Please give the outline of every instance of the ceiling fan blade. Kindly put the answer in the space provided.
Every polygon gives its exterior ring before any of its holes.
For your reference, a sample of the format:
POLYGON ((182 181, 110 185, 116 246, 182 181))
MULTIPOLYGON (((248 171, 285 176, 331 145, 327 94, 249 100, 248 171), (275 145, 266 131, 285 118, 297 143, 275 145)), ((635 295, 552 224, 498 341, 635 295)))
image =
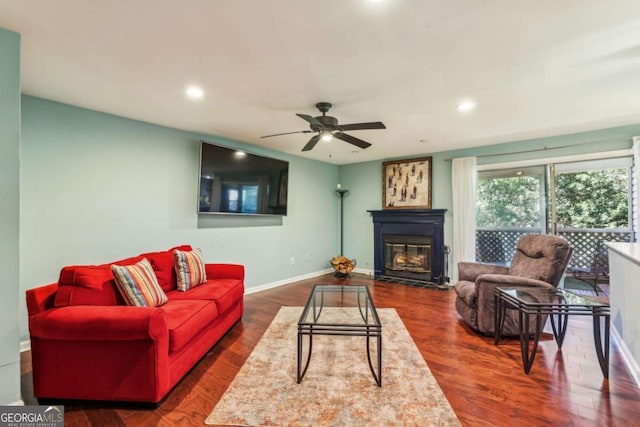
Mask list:
POLYGON ((368 122, 366 123, 357 123, 342 125, 338 126, 342 129, 346 131, 355 130, 378 129, 386 129, 386 126, 381 122, 368 122))
POLYGON ((302 131, 298 131, 282 133, 267 135, 259 137, 261 138, 265 138, 277 136, 293 134, 304 133, 310 133, 314 131, 310 130, 304 130, 302 131))
POLYGON ((311 125, 316 126, 322 128, 324 127, 324 125, 314 117, 308 115, 302 114, 295 114, 299 117, 310 123, 311 125))
POLYGON ((365 149, 372 145, 371 144, 358 138, 349 135, 344 133, 338 132, 337 132, 332 135, 336 138, 344 141, 354 145, 360 148, 365 149))
POLYGON ((308 142, 302 149, 301 151, 309 151, 313 149, 320 139, 320 134, 313 136, 308 142))

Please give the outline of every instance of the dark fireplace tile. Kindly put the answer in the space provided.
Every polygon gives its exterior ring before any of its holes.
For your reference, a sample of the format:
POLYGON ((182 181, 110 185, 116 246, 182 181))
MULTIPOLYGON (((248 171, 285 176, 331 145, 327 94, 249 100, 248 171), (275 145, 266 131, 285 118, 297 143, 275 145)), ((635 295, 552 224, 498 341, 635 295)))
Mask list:
POLYGON ((374 274, 376 278, 388 277, 442 284, 448 281, 446 274, 446 262, 444 240, 444 209, 420 210, 404 210, 395 210, 368 211, 372 214, 374 225, 374 274))

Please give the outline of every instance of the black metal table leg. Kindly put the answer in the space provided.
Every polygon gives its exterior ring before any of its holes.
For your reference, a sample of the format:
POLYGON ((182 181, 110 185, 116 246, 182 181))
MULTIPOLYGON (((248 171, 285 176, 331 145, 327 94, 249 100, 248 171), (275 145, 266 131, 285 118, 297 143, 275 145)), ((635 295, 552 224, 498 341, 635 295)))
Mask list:
POLYGON ((519 330, 521 349, 521 356, 522 356, 524 372, 529 375, 537 350, 539 341, 539 337, 542 331, 543 326, 541 323, 542 314, 539 312, 535 314, 536 318, 536 325, 533 343, 530 350, 530 335, 529 331, 530 319, 531 314, 524 313, 523 311, 519 311, 519 330))
POLYGON ((610 317, 609 313, 603 313, 596 309, 594 309, 593 316, 593 320, 594 338, 597 356, 603 374, 605 378, 608 378, 609 359, 610 341, 609 343, 610 335, 610 317), (604 327, 605 339, 604 345, 602 344, 601 329, 601 321, 604 317, 604 327))
POLYGON ((312 329, 306 334, 302 333, 299 329, 298 334, 297 357, 297 384, 300 384, 307 370, 309 365, 312 352, 312 347, 313 333, 312 329), (304 367, 302 367, 302 352, 303 336, 308 334, 309 340, 309 345, 307 357, 304 367))
POLYGON ((382 362, 382 337, 380 332, 376 335, 372 335, 376 338, 377 350, 377 373, 375 370, 371 359, 370 348, 370 341, 371 335, 367 334, 366 338, 367 354, 368 361, 370 369, 375 380, 377 385, 381 388, 382 374, 381 376, 382 362))
POLYGON ((558 313, 554 312, 550 315, 551 320, 551 324, 553 332, 554 338, 559 348, 561 348, 565 337, 567 328, 568 320, 568 314, 566 310, 560 309, 558 313), (555 322, 557 317, 557 323, 555 322))

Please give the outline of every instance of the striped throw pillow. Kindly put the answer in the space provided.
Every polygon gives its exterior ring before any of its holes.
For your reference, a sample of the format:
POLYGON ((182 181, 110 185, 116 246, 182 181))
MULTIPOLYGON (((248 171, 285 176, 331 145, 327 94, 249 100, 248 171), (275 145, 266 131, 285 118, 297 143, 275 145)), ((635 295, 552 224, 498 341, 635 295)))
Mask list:
POLYGON ((205 267, 201 252, 198 248, 192 251, 187 251, 175 250, 174 253, 175 266, 177 275, 177 287, 179 291, 185 291, 202 284, 207 281, 205 267))
POLYGON ((127 266, 122 266, 112 265, 111 269, 115 278, 116 283, 120 292, 128 305, 134 306, 151 307, 160 306, 168 301, 167 296, 160 286, 152 267, 148 260, 145 258, 136 264, 127 266))

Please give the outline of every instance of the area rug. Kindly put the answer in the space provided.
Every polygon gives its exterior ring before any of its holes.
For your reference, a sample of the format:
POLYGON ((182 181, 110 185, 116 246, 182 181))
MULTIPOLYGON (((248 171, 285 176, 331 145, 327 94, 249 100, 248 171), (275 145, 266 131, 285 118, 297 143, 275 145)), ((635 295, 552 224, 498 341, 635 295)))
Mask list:
MULTIPOLYGON (((388 426, 392 425, 415 426, 459 426, 460 423, 395 309, 379 309, 378 313, 382 324, 382 387, 377 386, 368 365, 364 337, 314 336, 313 351, 309 367, 301 384, 296 384, 297 323, 302 307, 282 307, 273 321, 206 421, 210 425, 261 426, 361 426, 388 426)), ((343 308, 324 308, 323 315, 338 319, 345 314, 343 308)))

